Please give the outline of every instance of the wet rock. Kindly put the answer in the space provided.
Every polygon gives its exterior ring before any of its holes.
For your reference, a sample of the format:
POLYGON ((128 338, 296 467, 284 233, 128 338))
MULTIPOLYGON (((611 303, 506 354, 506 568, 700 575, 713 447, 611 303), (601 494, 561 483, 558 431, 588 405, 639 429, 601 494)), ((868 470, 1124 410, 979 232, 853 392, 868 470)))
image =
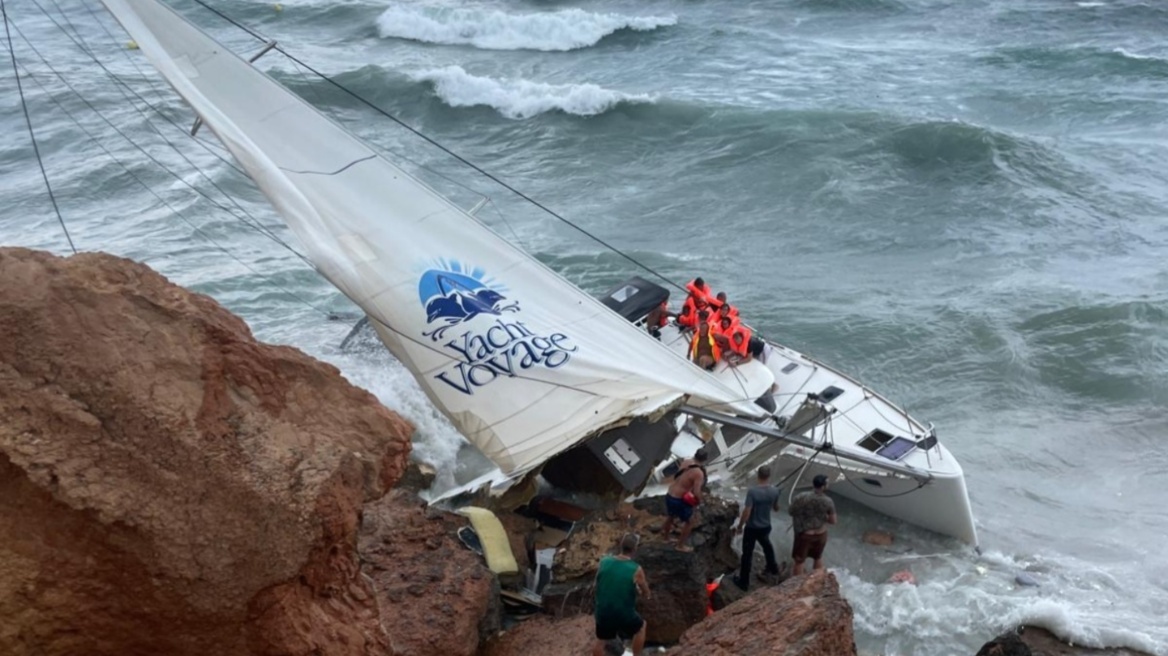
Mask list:
POLYGON ((863 542, 873 545, 880 546, 891 546, 894 542, 894 537, 891 533, 874 530, 865 532, 862 537, 863 542))
POLYGON ((95 252, 64 258, 22 249, 0 249, 0 533, 0 651, 14 656, 68 654, 383 654, 391 651, 371 585, 360 573, 356 547, 361 504, 379 498, 402 475, 408 456, 411 427, 329 366, 294 349, 256 343, 245 323, 207 297, 181 289, 141 264, 95 252))
POLYGON ((501 615, 498 581, 477 554, 465 548, 456 537, 456 531, 468 522, 461 516, 427 509, 412 491, 400 489, 365 505, 359 541, 362 570, 372 581, 374 591, 380 598, 380 619, 392 640, 395 653, 403 656, 437 654, 448 656, 472 656, 477 653, 479 643, 499 631, 501 615))
POLYGON ((989 642, 988 642, 977 652, 976 656, 1032 656, 1032 652, 1029 646, 1022 641, 1018 634, 1010 632, 997 637, 989 642))
POLYGON ((1017 585, 1025 587, 1039 587, 1040 584, 1036 578, 1031 575, 1024 572, 1020 572, 1016 574, 1014 581, 1017 585))
POLYGON ((631 530, 643 538, 636 559, 645 570, 653 595, 650 601, 641 603, 640 611, 648 623, 648 641, 668 644, 675 642, 688 627, 704 618, 708 597, 705 586, 707 579, 735 570, 739 559, 730 546, 731 526, 738 513, 738 504, 709 497, 700 509, 690 541, 695 551, 688 553, 676 551, 673 544, 652 529, 660 527, 665 518, 664 497, 653 497, 622 505, 608 512, 591 515, 580 522, 556 558, 554 569, 555 580, 543 591, 544 610, 558 617, 592 613, 593 582, 600 556, 612 552, 623 535, 631 530))
POLYGON ((1076 646, 1062 640, 1044 628, 1031 626, 1023 626, 1014 631, 1010 631, 986 643, 975 656, 1151 656, 1147 653, 1123 648, 1092 648, 1076 646))
MULTIPOLYGON (((567 619, 556 619, 546 616, 538 616, 524 621, 492 638, 485 646, 481 656, 583 656, 592 654, 591 648, 595 640, 595 627, 593 618, 589 615, 580 615, 567 619)), ((622 654, 623 650, 615 651, 616 655, 622 654)))
POLYGON ((416 492, 422 492, 428 490, 434 482, 437 472, 431 465, 411 460, 397 484, 397 488, 410 490, 416 492))
POLYGON ((856 653, 852 623, 853 615, 850 605, 840 594, 837 581, 830 572, 818 571, 808 575, 794 577, 775 587, 761 589, 717 612, 685 632, 678 646, 667 652, 672 656, 759 656, 777 654, 788 656, 843 656, 856 653))

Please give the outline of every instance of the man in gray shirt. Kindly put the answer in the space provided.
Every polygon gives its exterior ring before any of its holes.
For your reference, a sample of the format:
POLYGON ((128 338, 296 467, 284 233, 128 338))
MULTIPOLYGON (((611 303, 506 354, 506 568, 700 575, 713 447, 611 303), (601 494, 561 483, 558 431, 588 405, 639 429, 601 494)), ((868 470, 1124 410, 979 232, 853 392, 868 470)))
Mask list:
POLYGON ((766 562, 766 573, 775 575, 779 572, 774 550, 770 540, 771 526, 771 510, 778 511, 781 489, 770 485, 769 481, 771 473, 770 467, 764 465, 758 469, 758 483, 748 490, 737 531, 743 534, 742 552, 739 576, 734 578, 735 584, 743 590, 748 590, 755 545, 761 545, 766 562))

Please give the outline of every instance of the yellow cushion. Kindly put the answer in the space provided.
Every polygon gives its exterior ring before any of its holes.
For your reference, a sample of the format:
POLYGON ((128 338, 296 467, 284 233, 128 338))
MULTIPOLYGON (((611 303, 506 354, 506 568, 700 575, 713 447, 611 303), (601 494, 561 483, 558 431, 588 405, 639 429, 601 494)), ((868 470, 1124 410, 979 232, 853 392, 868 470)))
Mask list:
POLYGON ((468 506, 457 510, 458 513, 468 517, 482 544, 484 553, 489 569, 497 574, 519 573, 519 567, 511 549, 507 534, 499 520, 493 512, 484 508, 468 506))

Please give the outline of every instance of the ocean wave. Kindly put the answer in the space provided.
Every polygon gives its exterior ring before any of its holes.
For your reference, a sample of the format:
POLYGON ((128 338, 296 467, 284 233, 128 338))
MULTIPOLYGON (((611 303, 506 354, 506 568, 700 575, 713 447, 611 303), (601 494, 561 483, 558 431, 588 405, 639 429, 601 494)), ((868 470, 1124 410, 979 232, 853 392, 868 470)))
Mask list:
POLYGON ((386 10, 376 21, 380 35, 386 38, 400 38, 439 44, 468 45, 483 49, 502 50, 518 50, 565 51, 593 46, 605 37, 622 30, 647 31, 676 24, 676 15, 635 17, 609 13, 603 14, 586 12, 575 8, 552 12, 524 14, 512 14, 493 9, 396 6, 386 10))
POLYGON ((559 111, 580 116, 591 116, 600 114, 622 103, 653 103, 655 98, 645 94, 632 95, 603 88, 593 84, 554 85, 521 79, 497 79, 472 75, 458 66, 449 66, 410 74, 413 80, 431 83, 438 96, 452 107, 490 106, 507 118, 524 119, 549 111, 559 111))
POLYGON ((985 63, 1002 66, 1017 65, 1052 72, 1063 73, 1077 77, 1096 75, 1117 75, 1160 78, 1168 77, 1168 59, 1146 54, 1135 53, 1118 46, 1110 50, 1086 47, 1036 47, 1004 48, 982 58, 985 63))
POLYGON ((906 6, 896 0, 799 0, 798 5, 811 10, 832 11, 884 12, 900 12, 905 10, 906 6))

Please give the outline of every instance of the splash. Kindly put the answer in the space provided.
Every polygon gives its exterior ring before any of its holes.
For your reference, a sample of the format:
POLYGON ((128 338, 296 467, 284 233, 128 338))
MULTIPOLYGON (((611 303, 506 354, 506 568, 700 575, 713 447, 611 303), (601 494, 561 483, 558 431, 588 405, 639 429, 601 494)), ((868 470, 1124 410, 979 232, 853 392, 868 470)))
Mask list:
POLYGON ((452 107, 490 106, 507 118, 524 119, 549 111, 559 111, 580 116, 598 115, 622 103, 653 103, 653 97, 644 94, 632 95, 602 88, 593 84, 554 85, 521 79, 497 79, 471 75, 459 66, 450 66, 411 74, 412 80, 432 83, 436 93, 445 102, 452 107))
POLYGON ((511 14, 500 11, 476 8, 452 8, 401 6, 388 8, 376 21, 380 35, 386 38, 400 38, 438 44, 471 45, 478 48, 494 50, 518 50, 565 51, 593 46, 605 37, 622 30, 647 31, 676 24, 676 15, 636 17, 608 13, 600 14, 571 9, 554 12, 525 14, 511 14))

